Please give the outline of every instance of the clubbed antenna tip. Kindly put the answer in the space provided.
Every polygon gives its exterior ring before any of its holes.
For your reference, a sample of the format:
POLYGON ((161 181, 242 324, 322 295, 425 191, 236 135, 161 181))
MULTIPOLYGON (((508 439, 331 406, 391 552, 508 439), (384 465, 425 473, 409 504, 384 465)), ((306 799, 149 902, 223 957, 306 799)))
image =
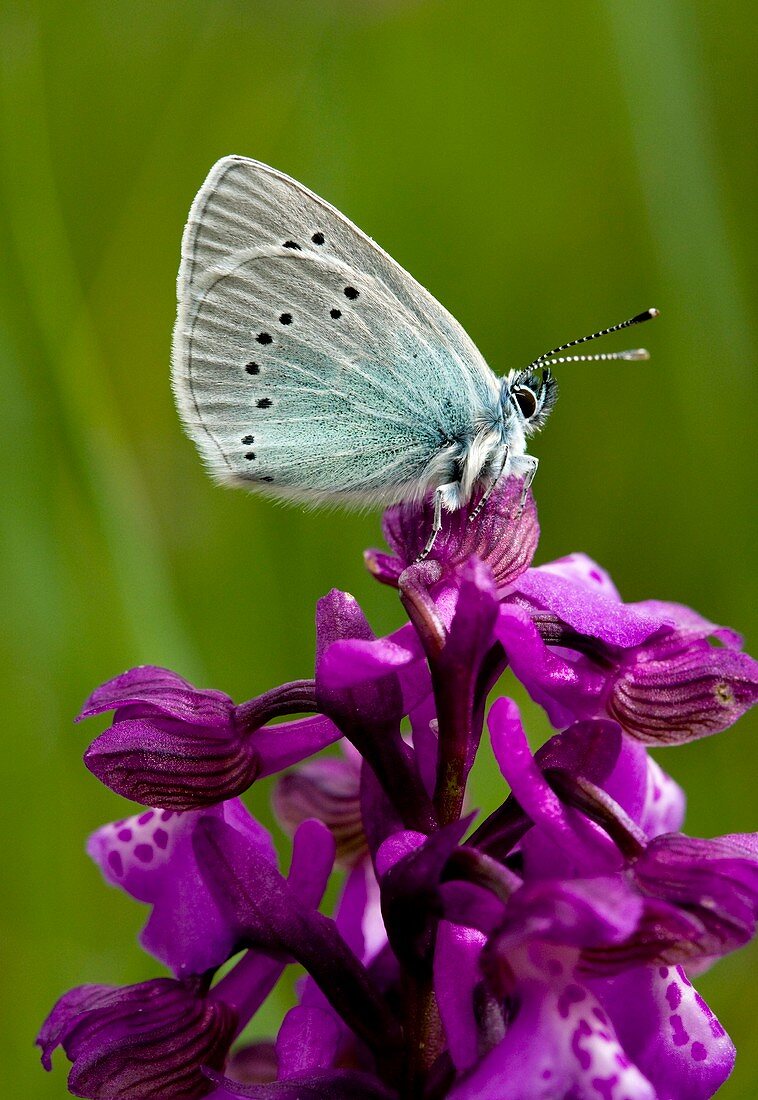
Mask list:
POLYGON ((657 317, 660 313, 656 308, 652 307, 620 323, 568 342, 550 350, 531 362, 521 375, 525 375, 533 368, 555 362, 583 361, 587 359, 624 358, 638 359, 647 358, 647 354, 643 355, 637 353, 642 349, 632 353, 616 353, 606 356, 576 357, 565 357, 557 360, 553 358, 566 350, 657 317))

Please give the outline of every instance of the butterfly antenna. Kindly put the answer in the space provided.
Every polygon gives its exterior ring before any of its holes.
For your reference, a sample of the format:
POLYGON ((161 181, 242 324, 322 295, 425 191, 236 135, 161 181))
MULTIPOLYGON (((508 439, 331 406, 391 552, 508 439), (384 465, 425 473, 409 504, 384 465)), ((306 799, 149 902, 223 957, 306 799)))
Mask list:
POLYGON ((553 366, 573 362, 608 361, 612 360, 641 361, 650 359, 650 353, 644 348, 638 348, 610 353, 605 353, 586 355, 576 355, 555 357, 547 359, 540 359, 538 362, 540 366, 553 366))
POLYGON ((631 352, 624 352, 602 356, 574 357, 569 357, 559 360, 552 359, 562 352, 576 346, 644 322, 659 316, 659 311, 653 307, 623 322, 561 345, 550 350, 531 362, 522 373, 526 374, 534 368, 546 364, 546 361, 557 362, 582 361, 619 358, 624 359, 643 359, 649 357, 643 349, 636 349, 631 352))

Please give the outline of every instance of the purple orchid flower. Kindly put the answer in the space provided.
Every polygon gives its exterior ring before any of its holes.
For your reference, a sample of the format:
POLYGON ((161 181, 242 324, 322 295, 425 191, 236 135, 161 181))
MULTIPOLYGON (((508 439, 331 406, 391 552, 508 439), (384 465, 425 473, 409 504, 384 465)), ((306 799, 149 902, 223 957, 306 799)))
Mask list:
POLYGON ((218 691, 196 689, 171 671, 150 667, 132 670, 102 686, 88 700, 81 717, 115 711, 113 724, 91 744, 84 762, 108 787, 150 808, 96 831, 87 848, 108 881, 150 908, 141 944, 174 975, 123 988, 81 986, 60 997, 38 1035, 46 1069, 59 1045, 72 1063, 68 1085, 73 1094, 105 1100, 279 1098, 406 1100, 708 1100, 731 1072, 735 1051, 721 1024, 690 983, 692 976, 755 937, 758 914, 758 833, 701 839, 683 835, 685 794, 649 755, 646 744, 679 744, 728 728, 758 697, 758 668, 736 634, 681 606, 653 600, 625 605, 607 573, 582 554, 532 567, 539 531, 532 495, 520 509, 521 486, 510 479, 497 486, 475 523, 459 512, 445 516, 433 559, 417 562, 430 523, 429 504, 389 508, 383 525, 392 554, 371 551, 366 562, 379 580, 398 589, 409 622, 387 638, 375 636, 353 597, 333 590, 318 605, 315 679, 292 682, 240 705, 218 691), (272 1041, 235 1045, 287 966, 297 963, 307 971, 272 1041), (559 731, 533 755, 515 704, 500 694, 486 715, 487 702, 508 665, 559 731), (271 837, 238 797, 263 776, 278 774, 273 808, 293 843, 289 874, 280 873, 271 837), (466 811, 466 784, 486 725, 503 779, 503 798, 476 819, 466 811), (334 882, 332 916, 318 911, 328 881, 334 882), (339 740, 342 756, 311 757, 339 740))
POLYGON ((171 671, 149 666, 132 669, 101 686, 87 699, 78 720, 115 710, 114 724, 94 741, 84 756, 86 766, 112 790, 142 804, 180 811, 214 804, 244 792, 254 780, 275 773, 329 745, 340 737, 339 731, 322 715, 265 728, 265 724, 275 717, 316 710, 314 683, 305 681, 287 684, 238 707, 222 692, 197 689, 171 671))
POLYGON ((152 907, 140 941, 146 951, 170 968, 177 977, 203 973, 224 963, 235 946, 235 932, 214 902, 193 848, 193 834, 205 814, 224 821, 261 850, 261 856, 275 866, 276 857, 271 835, 250 815, 240 800, 231 800, 203 810, 183 812, 153 810, 101 827, 90 838, 87 849, 109 883, 121 888, 133 898, 152 907))
MULTIPOLYGON (((268 996, 288 961, 280 942, 273 935, 256 950, 248 950, 230 972, 211 988, 214 971, 243 946, 239 927, 226 907, 214 907, 206 882, 211 877, 192 841, 207 822, 218 822, 235 838, 248 857, 252 853, 278 879, 273 843, 266 832, 237 802, 207 811, 174 815, 173 835, 166 844, 162 864, 145 870, 123 850, 128 843, 148 844, 144 834, 125 841, 111 831, 149 827, 149 822, 118 823, 99 832, 92 838, 91 851, 111 881, 117 881, 133 896, 153 903, 153 911, 142 938, 146 947, 184 977, 178 980, 160 978, 129 987, 81 986, 64 995, 53 1008, 38 1037, 44 1065, 50 1069, 52 1050, 61 1045, 73 1064, 68 1084, 75 1096, 203 1097, 212 1087, 202 1067, 222 1068, 233 1040, 268 996), (118 875, 113 854, 121 855, 123 875, 118 875), (208 930, 210 944, 202 943, 203 928, 208 930)), ((332 867, 334 848, 329 832, 317 822, 307 822, 296 833, 288 890, 294 906, 307 915, 320 903, 332 867)), ((163 819, 162 825, 168 833, 172 823, 163 819)))

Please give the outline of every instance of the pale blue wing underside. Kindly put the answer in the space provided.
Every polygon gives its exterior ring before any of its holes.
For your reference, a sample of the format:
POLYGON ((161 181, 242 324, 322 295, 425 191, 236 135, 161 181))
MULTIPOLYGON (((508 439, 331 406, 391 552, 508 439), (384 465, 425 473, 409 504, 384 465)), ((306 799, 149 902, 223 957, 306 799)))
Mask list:
POLYGON ((174 339, 173 385, 184 424, 214 477, 294 498, 391 501, 420 494, 434 457, 452 440, 468 439, 500 398, 498 382, 463 329, 414 279, 336 210, 291 179, 257 162, 229 156, 214 167, 193 205, 184 237, 178 285, 179 310, 174 339))

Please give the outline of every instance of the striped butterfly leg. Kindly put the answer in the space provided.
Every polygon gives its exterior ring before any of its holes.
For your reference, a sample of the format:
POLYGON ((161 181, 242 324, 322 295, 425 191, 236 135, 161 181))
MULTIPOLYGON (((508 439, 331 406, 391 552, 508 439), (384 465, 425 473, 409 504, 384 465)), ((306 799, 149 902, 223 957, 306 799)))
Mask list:
POLYGON ((528 492, 536 474, 539 464, 539 460, 532 456, 525 454, 514 459, 512 463, 512 472, 516 474, 523 471, 523 481, 517 517, 520 518, 523 512, 528 492))
POLYGON ((432 528, 426 544, 424 548, 415 560, 414 565, 426 559, 433 548, 437 537, 442 525, 442 520, 443 502, 446 495, 453 491, 457 491, 459 487, 457 482, 440 486, 435 490, 434 497, 434 508, 432 528))
POLYGON ((498 473, 492 481, 473 510, 468 517, 468 522, 471 523, 478 517, 502 476, 507 464, 509 451, 507 445, 506 447, 502 462, 498 473))

